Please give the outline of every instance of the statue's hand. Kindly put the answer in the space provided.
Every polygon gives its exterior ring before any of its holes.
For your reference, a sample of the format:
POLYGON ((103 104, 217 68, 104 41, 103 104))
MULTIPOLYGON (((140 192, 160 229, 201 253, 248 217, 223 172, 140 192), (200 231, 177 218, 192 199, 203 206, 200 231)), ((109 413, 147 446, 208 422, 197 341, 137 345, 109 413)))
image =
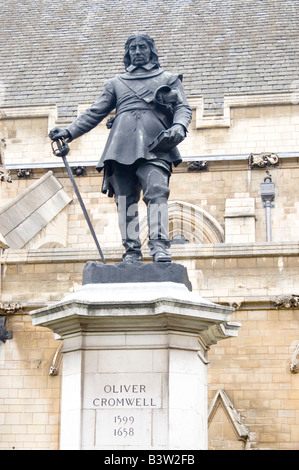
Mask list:
POLYGON ((50 130, 49 135, 50 139, 54 141, 62 138, 67 139, 68 139, 69 142, 71 140, 71 136, 68 130, 57 127, 55 127, 50 130))
POLYGON ((178 144, 184 140, 186 135, 186 131, 183 125, 179 124, 174 124, 168 131, 168 133, 169 141, 174 143, 177 144, 178 144))

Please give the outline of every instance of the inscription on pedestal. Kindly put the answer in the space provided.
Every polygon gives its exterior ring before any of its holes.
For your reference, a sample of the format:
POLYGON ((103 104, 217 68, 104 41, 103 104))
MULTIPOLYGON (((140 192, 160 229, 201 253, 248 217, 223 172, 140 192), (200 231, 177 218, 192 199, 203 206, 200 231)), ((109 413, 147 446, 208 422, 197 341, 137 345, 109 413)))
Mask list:
POLYGON ((144 384, 126 384, 116 385, 106 384, 103 388, 103 394, 99 397, 94 398, 93 402, 93 406, 101 408, 117 407, 124 408, 157 407, 156 400, 154 397, 150 396, 147 390, 147 386, 144 384))
POLYGON ((142 383, 139 384, 135 374, 127 374, 119 376, 112 381, 110 374, 100 374, 93 385, 93 391, 97 390, 96 396, 91 396, 90 389, 87 394, 89 398, 89 404, 88 408, 96 411, 96 445, 109 445, 121 446, 125 445, 134 446, 148 446, 152 435, 153 417, 153 410, 158 410, 162 408, 161 383, 161 378, 155 374, 146 374, 147 376, 142 383))
POLYGON ((151 412, 148 410, 138 409, 129 410, 125 409, 118 413, 116 410, 102 410, 96 412, 96 445, 126 446, 149 445, 152 427, 151 412))
MULTIPOLYGON (((60 446, 61 450, 140 449, 194 449, 203 450, 207 448, 207 360, 200 353, 201 344, 210 345, 226 338, 234 337, 241 325, 229 321, 233 308, 213 304, 192 293, 175 278, 163 278, 163 283, 152 279, 144 282, 130 282, 120 285, 115 278, 112 284, 98 285, 92 277, 75 292, 64 298, 61 303, 32 312, 33 325, 48 327, 64 340, 61 400, 61 433, 60 446)), ((171 267, 159 268, 168 271, 171 267)))

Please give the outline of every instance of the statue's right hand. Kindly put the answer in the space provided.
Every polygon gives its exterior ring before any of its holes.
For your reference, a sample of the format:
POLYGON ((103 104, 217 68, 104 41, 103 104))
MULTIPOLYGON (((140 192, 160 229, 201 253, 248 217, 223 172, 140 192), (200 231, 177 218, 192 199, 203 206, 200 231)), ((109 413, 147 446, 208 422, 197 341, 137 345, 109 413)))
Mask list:
POLYGON ((49 133, 49 138, 54 141, 62 138, 70 140, 71 137, 69 132, 68 130, 57 127, 55 127, 51 129, 49 133))

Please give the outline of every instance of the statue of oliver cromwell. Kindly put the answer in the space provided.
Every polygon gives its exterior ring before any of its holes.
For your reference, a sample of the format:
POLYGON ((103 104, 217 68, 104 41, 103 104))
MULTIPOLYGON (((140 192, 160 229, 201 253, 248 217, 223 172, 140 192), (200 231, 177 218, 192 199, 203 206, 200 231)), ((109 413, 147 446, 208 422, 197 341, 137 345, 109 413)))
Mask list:
POLYGON ((169 196, 169 181, 172 171, 172 165, 176 166, 182 161, 177 146, 186 136, 192 114, 183 89, 181 75, 164 71, 160 66, 154 40, 147 34, 137 32, 131 35, 126 42, 124 60, 125 72, 107 81, 102 94, 93 105, 76 119, 65 130, 55 126, 48 135, 53 140, 63 138, 70 142, 91 130, 115 109, 115 117, 109 119, 107 125, 111 130, 104 150, 97 167, 99 172, 104 171, 102 191, 115 199, 118 211, 119 223, 124 249, 123 262, 128 263, 136 262, 142 259, 138 214, 138 203, 142 191, 144 201, 147 206, 149 240, 148 245, 154 262, 171 262, 169 231, 169 225, 167 201, 169 196))

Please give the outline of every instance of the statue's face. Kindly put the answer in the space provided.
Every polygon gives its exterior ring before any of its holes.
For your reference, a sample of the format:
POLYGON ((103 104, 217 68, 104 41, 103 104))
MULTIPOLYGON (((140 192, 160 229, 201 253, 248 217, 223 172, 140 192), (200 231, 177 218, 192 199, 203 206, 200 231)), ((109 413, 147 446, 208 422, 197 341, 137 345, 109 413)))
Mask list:
POLYGON ((132 40, 129 47, 129 53, 131 61, 131 65, 132 64, 136 66, 141 66, 146 64, 150 61, 151 55, 151 50, 149 45, 146 40, 137 37, 137 38, 132 40))

